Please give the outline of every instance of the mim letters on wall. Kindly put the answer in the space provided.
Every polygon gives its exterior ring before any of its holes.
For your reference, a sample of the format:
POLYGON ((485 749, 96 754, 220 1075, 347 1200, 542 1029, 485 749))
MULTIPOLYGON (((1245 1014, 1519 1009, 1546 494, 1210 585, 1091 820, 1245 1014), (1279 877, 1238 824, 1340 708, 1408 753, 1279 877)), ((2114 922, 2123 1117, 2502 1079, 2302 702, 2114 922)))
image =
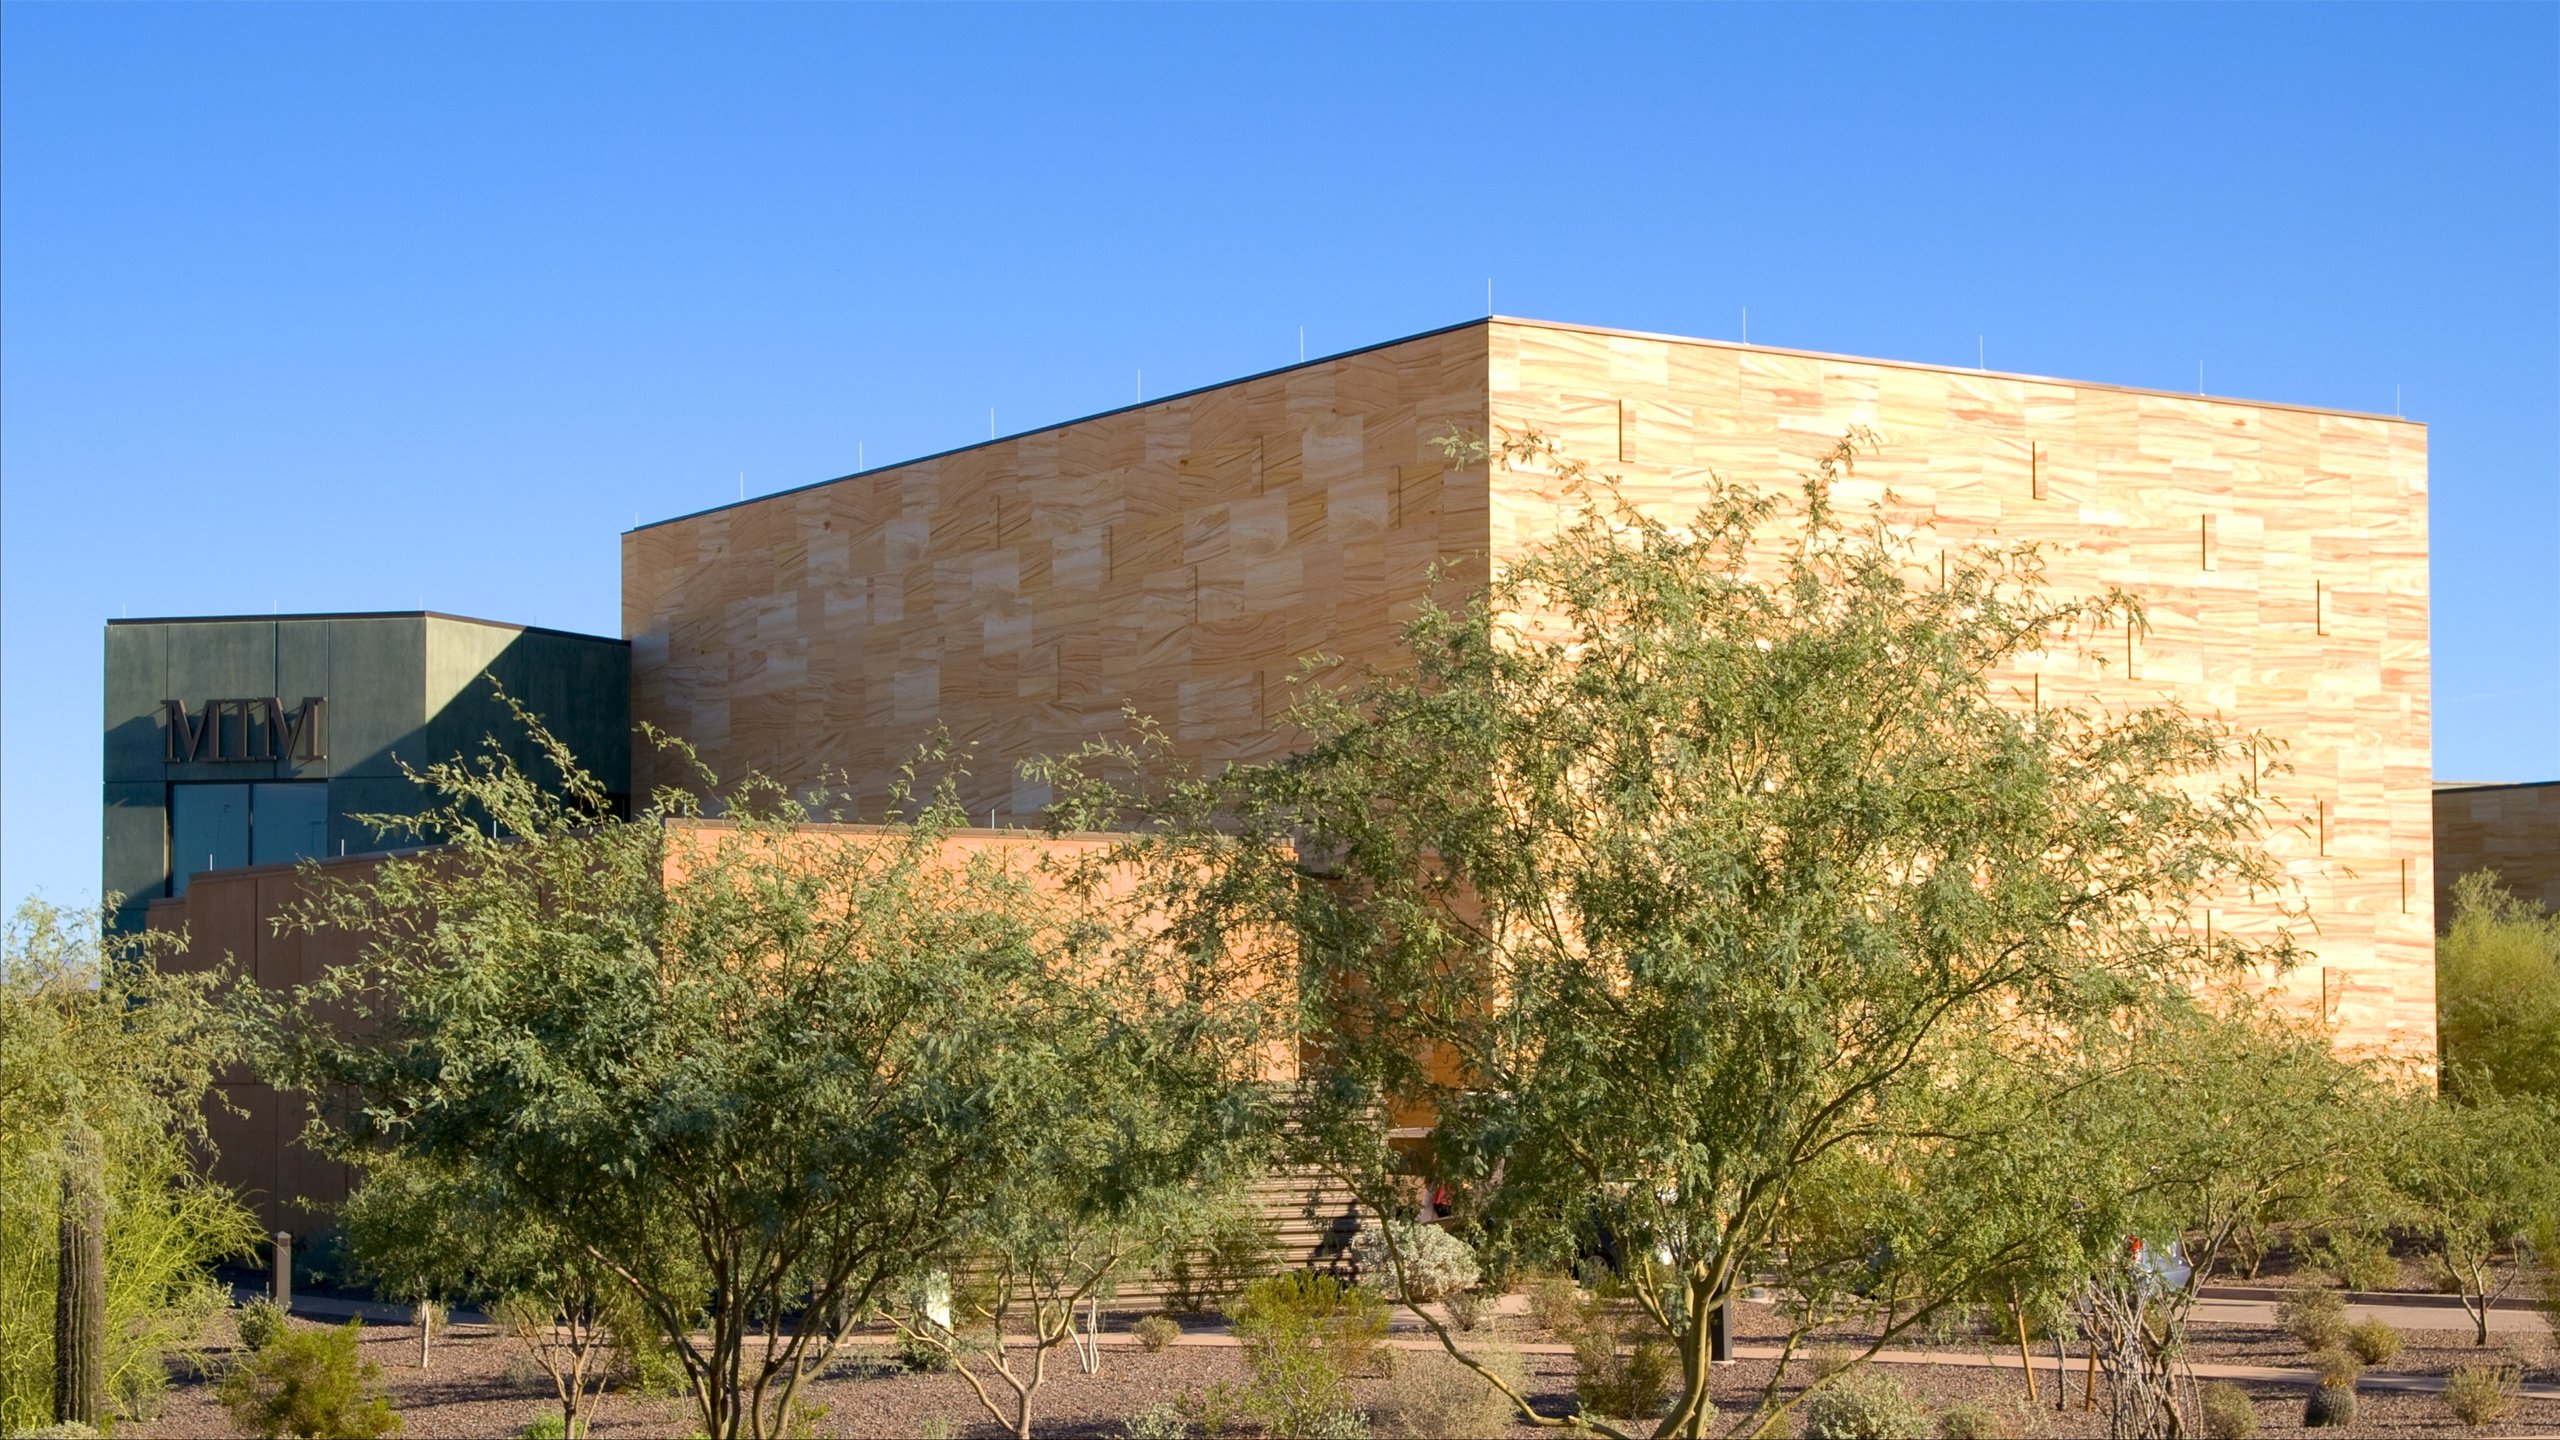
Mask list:
POLYGON ((164 700, 167 763, 274 761, 304 762, 325 759, 324 699, 306 696, 297 709, 289 710, 279 697, 214 699, 204 702, 199 714, 191 717, 184 701, 164 700))

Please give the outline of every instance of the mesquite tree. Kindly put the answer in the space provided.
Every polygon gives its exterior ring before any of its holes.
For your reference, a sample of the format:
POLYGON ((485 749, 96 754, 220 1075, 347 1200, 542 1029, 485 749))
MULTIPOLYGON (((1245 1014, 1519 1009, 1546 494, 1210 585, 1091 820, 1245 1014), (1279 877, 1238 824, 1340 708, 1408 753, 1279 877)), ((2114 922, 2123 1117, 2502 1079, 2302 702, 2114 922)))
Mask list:
MULTIPOLYGON (((2053 1053, 2091 1018, 2152 1006, 2202 974, 2287 961, 2284 938, 2209 940, 2194 923, 2207 896, 2288 888, 2261 846, 2273 758, 2259 737, 2169 703, 2101 709, 2050 676, 2033 704, 2022 667, 2089 676, 2105 662, 2106 632, 2143 623, 2133 596, 2057 597, 2029 545, 1937 550, 1833 499, 1855 456, 1844 442, 1793 494, 1707 478, 1689 515, 1643 511, 1535 436, 1507 436, 1454 458, 1550 471, 1576 496, 1559 531, 1502 564, 1478 600, 1455 610, 1425 604, 1403 634, 1411 666, 1338 689, 1308 684, 1291 711, 1300 753, 1195 779, 1155 777, 1148 744, 1100 745, 1049 769, 1067 824, 1159 827, 1131 853, 1157 858, 1173 923, 1208 939, 1280 926, 1294 937, 1307 1046, 1298 1135, 1378 1208, 1398 1202, 1388 1123, 1434 1119, 1431 1162, 1465 1223, 1516 1253, 1594 1251, 1617 1265, 1646 1321, 1678 1351, 1680 1390, 1657 1433, 1696 1436, 1709 1424, 1709 1316, 1782 1243, 1825 1172, 1859 1158, 1889 1176, 1900 1153, 1961 1169, 1969 1136, 1942 1123, 1943 1085, 1992 1044, 2027 1083, 2063 1084, 2053 1053)), ((2021 1248, 1991 1233, 1995 1214, 1947 1265, 1915 1272, 1889 1323, 1901 1327, 1982 1288, 2021 1248)), ((1524 1419, 1617 1433, 1601 1421, 1541 1415, 1514 1389, 1524 1419)))
POLYGON ((777 1436, 799 1421, 798 1391, 889 1283, 940 1254, 977 1200, 1007 1184, 1007 1128, 1037 1119, 1042 991, 1055 976, 1056 919, 1011 849, 947 844, 965 822, 948 783, 902 795, 887 824, 848 832, 838 799, 761 781, 662 789, 626 820, 560 743, 519 710, 559 777, 539 784, 496 752, 422 772, 434 804, 402 829, 437 848, 389 859, 360 877, 311 870, 299 924, 361 936, 360 957, 267 1011, 276 1078, 316 1096, 352 1154, 385 1153, 455 1171, 476 1170, 627 1288, 675 1353, 709 1437, 777 1436))

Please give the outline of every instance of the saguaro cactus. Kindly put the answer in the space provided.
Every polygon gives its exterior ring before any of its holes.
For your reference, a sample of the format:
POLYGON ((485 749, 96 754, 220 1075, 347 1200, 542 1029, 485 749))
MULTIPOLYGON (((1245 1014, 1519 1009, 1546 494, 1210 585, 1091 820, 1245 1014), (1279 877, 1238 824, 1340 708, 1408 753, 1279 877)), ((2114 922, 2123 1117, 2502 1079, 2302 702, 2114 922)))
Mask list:
POLYGON ((103 1147, 95 1131, 77 1122, 65 1138, 59 1216, 59 1259, 55 1335, 54 1415, 56 1422, 99 1426, 105 1419, 105 1199, 103 1147))

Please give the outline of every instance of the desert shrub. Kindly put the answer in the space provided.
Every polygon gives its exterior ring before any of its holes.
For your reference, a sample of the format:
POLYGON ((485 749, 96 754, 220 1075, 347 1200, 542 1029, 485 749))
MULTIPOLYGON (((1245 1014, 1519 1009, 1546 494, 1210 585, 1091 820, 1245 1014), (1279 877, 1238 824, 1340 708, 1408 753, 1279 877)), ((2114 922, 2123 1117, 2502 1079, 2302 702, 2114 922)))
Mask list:
POLYGON ((548 1411, 519 1429, 516 1440, 568 1440, 565 1417, 559 1411, 548 1411))
POLYGON ((1159 1353, 1173 1343, 1181 1334, 1181 1326, 1167 1315, 1151 1314, 1140 1319, 1131 1326, 1131 1334, 1141 1349, 1148 1353, 1159 1353))
POLYGON ((1803 1440, 1905 1440, 1930 1433, 1927 1415, 1892 1376, 1872 1368, 1842 1377, 1805 1400, 1803 1440))
POLYGON ((1531 1277, 1524 1290, 1531 1318, 1541 1329, 1558 1336, 1567 1335, 1577 1323, 1580 1298, 1579 1288, 1572 1276, 1548 1271, 1531 1277))
POLYGON ((2204 1433, 2208 1440, 2250 1440, 2257 1430, 2258 1420, 2255 1405, 2242 1387, 2226 1381, 2207 1382, 2201 1389, 2200 1400, 2204 1433))
POLYGON ((2441 1396, 2446 1407, 2465 1427, 2477 1427, 2507 1418, 2516 1410, 2519 1390, 2514 1372, 2503 1367, 2484 1365, 2461 1365, 2453 1371, 2441 1396))
POLYGON ((1278 1253, 1277 1245, 1259 1217, 1248 1209, 1238 1208, 1220 1214, 1204 1236, 1176 1252, 1166 1265, 1166 1307, 1175 1314, 1197 1314, 1219 1310, 1238 1297, 1249 1281, 1270 1272, 1278 1253))
POLYGON ((2477 1099, 2481 1094, 2528 1095, 2560 1100, 2560 917, 2501 889, 2493 872, 2467 874, 2457 883, 2449 929, 2437 945, 2437 994, 2446 1092, 2457 1099, 2477 1099))
POLYGON ((1123 1419, 1120 1429, 1121 1440, 1188 1440, 1190 1428, 1178 1409, 1170 1405, 1159 1405, 1123 1419))
POLYGON ((259 1298, 239 1307, 235 1320, 242 1347, 251 1352, 262 1351, 291 1330, 288 1311, 271 1299, 259 1298))
MULTIPOLYGON (((1379 1437, 1407 1437, 1411 1440, 1490 1440, 1508 1433, 1516 1413, 1512 1402, 1487 1380, 1442 1352, 1415 1353, 1370 1412, 1371 1431, 1379 1437)), ((1517 1355, 1496 1349, 1478 1357, 1516 1388, 1522 1383, 1517 1355)))
POLYGON ((1940 1440, 2012 1440, 2022 1429, 2012 1411, 1984 1401, 1963 1401, 1949 1407, 1936 1417, 1936 1433, 1940 1440))
POLYGON ((1568 1337, 1575 1357, 1577 1398, 1583 1410, 1617 1419, 1642 1420, 1658 1414, 1665 1404, 1674 1367, 1671 1350, 1658 1339, 1648 1336, 1632 1338, 1631 1316, 1604 1296, 1596 1294, 1582 1302, 1568 1337))
POLYGON ((2399 1266, 2385 1237, 2361 1231, 2343 1230, 2328 1232, 2315 1253, 2316 1263, 2347 1290, 2364 1291, 2393 1288, 2399 1279, 2399 1266))
POLYGON ((2311 1366, 2317 1373, 2320 1386, 2331 1388, 2353 1388, 2362 1368, 2361 1362, 2343 1348, 2333 1348, 2320 1351, 2308 1358, 2311 1366))
POLYGON ((1456 1289, 1448 1292, 1440 1299, 1448 1321, 1453 1327, 1462 1332, 1473 1332, 1482 1320, 1483 1295, 1475 1289, 1456 1289))
POLYGON ((2330 1428, 2352 1426, 2355 1420, 2356 1394, 2351 1386, 2334 1386, 2324 1384, 2313 1387, 2306 1400, 2302 1424, 2306 1428, 2330 1428))
POLYGON ((2278 1307, 2278 1321, 2307 1351, 2318 1352, 2333 1349, 2343 1342, 2347 1326, 2344 1299, 2338 1292, 2318 1287, 2302 1287, 2291 1291, 2278 1307))
POLYGON ((372 1440, 398 1432, 402 1423, 378 1388, 379 1366, 360 1358, 361 1322, 352 1320, 337 1328, 289 1330, 249 1356, 219 1387, 219 1397, 240 1429, 261 1437, 314 1437, 318 1440, 372 1440))
POLYGON ((1195 1424, 1203 1436, 1216 1440, 1228 1434, 1246 1408, 1247 1388, 1222 1379, 1199 1391, 1186 1390, 1177 1396, 1175 1404, 1179 1416, 1195 1424))
POLYGON ((1259 1280, 1246 1287, 1235 1305, 1234 1329, 1254 1375, 1245 1404, 1270 1434, 1289 1440, 1340 1440, 1367 1432, 1350 1394, 1350 1377, 1367 1370, 1388 1330, 1388 1308, 1375 1294, 1329 1275, 1294 1272, 1259 1280))
POLYGON ((1404 1263, 1404 1300, 1424 1304, 1476 1285, 1482 1274, 1471 1248, 1440 1226, 1397 1221, 1389 1228, 1365 1221, 1351 1243, 1350 1252, 1360 1277, 1392 1295, 1393 1274, 1388 1245, 1390 1235, 1404 1263))
POLYGON ((1808 1355, 1815 1383, 1827 1380, 1849 1369, 1855 1362, 1856 1356, 1848 1347, 1834 1343, 1818 1345, 1808 1355))
POLYGON ((2365 1366, 2378 1366, 2387 1364, 2399 1354, 2403 1345, 2402 1337, 2395 1328, 2378 1318, 2369 1318, 2346 1325, 2343 1336, 2344 1348, 2365 1366))

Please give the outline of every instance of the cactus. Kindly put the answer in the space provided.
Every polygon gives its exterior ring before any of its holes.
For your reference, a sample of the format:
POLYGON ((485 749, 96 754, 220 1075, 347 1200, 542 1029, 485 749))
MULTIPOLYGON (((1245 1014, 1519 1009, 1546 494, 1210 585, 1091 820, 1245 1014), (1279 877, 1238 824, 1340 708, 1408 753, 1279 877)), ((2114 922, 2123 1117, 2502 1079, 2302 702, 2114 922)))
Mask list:
POLYGON ((2324 1383, 2313 1388, 2306 1402, 2302 1424, 2307 1428, 2345 1427, 2354 1424, 2356 1406, 2356 1393, 2352 1385, 2333 1385, 2324 1383))
POLYGON ((58 1423, 97 1426, 105 1421, 105 1288, 104 1255, 105 1207, 103 1149, 96 1132, 76 1122, 65 1138, 59 1218, 59 1261, 55 1332, 54 1418, 58 1423))

